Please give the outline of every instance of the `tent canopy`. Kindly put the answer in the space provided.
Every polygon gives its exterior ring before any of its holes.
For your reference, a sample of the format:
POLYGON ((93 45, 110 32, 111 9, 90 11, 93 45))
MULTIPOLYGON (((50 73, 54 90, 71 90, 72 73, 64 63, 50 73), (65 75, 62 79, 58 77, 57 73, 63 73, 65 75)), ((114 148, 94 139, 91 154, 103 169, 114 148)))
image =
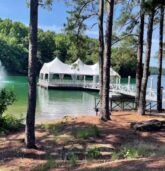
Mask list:
MULTIPOLYGON (((99 63, 97 63, 93 65, 89 65, 85 64, 79 59, 78 59, 73 63, 69 65, 70 64, 66 64, 59 60, 57 56, 54 60, 48 63, 44 63, 43 67, 41 69, 40 74, 60 74, 77 75, 84 75, 95 76, 99 75, 99 63)), ((112 76, 116 76, 120 77, 120 75, 111 68, 110 69, 110 75, 112 76)))

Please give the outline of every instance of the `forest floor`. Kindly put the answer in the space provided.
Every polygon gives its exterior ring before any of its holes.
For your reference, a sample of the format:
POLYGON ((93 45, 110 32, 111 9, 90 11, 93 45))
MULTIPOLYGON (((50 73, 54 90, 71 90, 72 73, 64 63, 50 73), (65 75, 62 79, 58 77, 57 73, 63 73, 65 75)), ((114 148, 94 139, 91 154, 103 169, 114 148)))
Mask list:
POLYGON ((61 120, 53 120, 42 123, 38 123, 36 127, 36 140, 38 148, 37 150, 30 149, 26 149, 24 143, 24 130, 4 136, 0 136, 0 171, 45 171, 49 170, 62 171, 72 171, 76 170, 78 171, 82 170, 87 171, 159 171, 165 171, 165 129, 157 132, 136 132, 130 128, 130 123, 144 121, 154 119, 165 120, 165 116, 140 116, 132 112, 114 112, 112 115, 112 120, 107 122, 100 121, 98 117, 85 116, 77 117, 65 117, 61 120))

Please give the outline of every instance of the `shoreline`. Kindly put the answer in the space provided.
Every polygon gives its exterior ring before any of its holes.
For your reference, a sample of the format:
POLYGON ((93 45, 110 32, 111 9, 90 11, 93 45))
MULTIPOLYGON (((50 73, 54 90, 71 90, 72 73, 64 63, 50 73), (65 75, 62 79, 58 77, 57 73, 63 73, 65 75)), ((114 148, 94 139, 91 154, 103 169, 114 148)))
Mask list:
MULTIPOLYGON (((93 120, 91 119, 97 120, 102 122, 99 115, 98 116, 95 114, 90 115, 86 114, 68 114, 70 115, 66 115, 61 117, 54 118, 56 117, 48 118, 43 117, 41 118, 36 118, 36 125, 43 124, 55 123, 63 121, 73 121, 78 120, 76 121, 80 120, 89 122, 93 120)), ((140 121, 144 119, 144 120, 153 119, 159 119, 159 118, 163 119, 164 118, 165 120, 165 113, 155 113, 143 115, 143 116, 138 114, 136 111, 114 111, 116 112, 112 112, 111 118, 113 119, 110 121, 109 122, 113 121, 114 118, 116 121, 116 117, 122 115, 123 115, 123 120, 129 113, 129 115, 133 115, 134 116, 134 120, 140 121)))

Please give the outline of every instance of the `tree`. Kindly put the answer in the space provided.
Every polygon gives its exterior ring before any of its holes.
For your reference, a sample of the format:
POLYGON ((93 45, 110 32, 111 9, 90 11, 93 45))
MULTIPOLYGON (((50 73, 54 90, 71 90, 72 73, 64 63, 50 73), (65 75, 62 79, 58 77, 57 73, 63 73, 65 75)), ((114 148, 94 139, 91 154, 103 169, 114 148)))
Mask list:
POLYGON ((110 120, 110 116, 109 101, 109 93, 110 75, 111 57, 112 38, 112 33, 113 19, 114 1, 115 0, 110 0, 108 1, 107 2, 107 19, 106 24, 105 41, 104 57, 103 74, 103 87, 102 96, 101 113, 101 119, 105 121, 110 120))
POLYGON ((162 109, 162 97, 161 92, 162 94, 161 89, 161 81, 162 71, 162 67, 163 51, 163 37, 164 21, 164 8, 162 3, 160 6, 160 22, 159 37, 159 53, 158 57, 159 55, 158 60, 158 72, 157 87, 157 109, 160 113, 162 109))
POLYGON ((136 75, 136 95, 135 97, 137 104, 138 107, 139 99, 140 95, 141 87, 142 74, 143 74, 142 70, 143 66, 142 67, 143 51, 143 45, 144 29, 144 19, 145 17, 143 8, 144 0, 141 0, 140 13, 140 17, 139 32, 138 44, 137 57, 136 75))
POLYGON ((142 115, 146 114, 145 113, 146 103, 146 97, 147 85, 149 73, 149 66, 151 53, 152 39, 153 27, 155 11, 155 5, 154 0, 151 1, 153 2, 149 1, 148 2, 146 5, 149 9, 149 17, 148 22, 147 37, 147 41, 146 50, 145 61, 143 69, 143 74, 141 86, 140 99, 139 97, 138 113, 142 115))
MULTIPOLYGON (((92 38, 82 35, 82 43, 80 47, 77 46, 75 39, 72 35, 63 33, 58 34, 54 32, 50 31, 44 31, 40 28, 38 31, 38 39, 37 62, 37 74, 38 74, 43 64, 43 63, 51 61, 56 55, 64 62, 71 63, 75 61, 78 55, 84 62, 88 64, 92 64, 98 61, 98 43, 97 39, 92 38), (81 49, 81 54, 78 54, 78 49, 81 49)), ((6 69, 8 73, 21 74, 27 75, 28 71, 28 33, 28 27, 23 24, 18 22, 14 22, 8 19, 2 20, 0 18, 0 59, 3 65, 6 69)))
POLYGON ((104 0, 99 0, 99 5, 98 20, 99 36, 99 78, 100 90, 99 95, 100 93, 100 106, 102 106, 102 101, 103 85, 103 65, 104 49, 104 31, 103 27, 104 15, 104 0))
POLYGON ((136 37, 132 36, 128 36, 130 37, 125 37, 125 39, 124 39, 118 43, 118 46, 113 48, 112 49, 111 65, 115 71, 117 71, 120 75, 122 77, 128 77, 129 74, 131 77, 135 77, 136 73, 136 67, 135 67, 137 63, 137 51, 136 53, 137 45, 137 41, 136 37))
MULTIPOLYGON (((84 60, 84 46, 86 42, 85 41, 85 35, 84 37, 85 32, 87 29, 88 28, 86 23, 89 19, 97 16, 98 12, 97 6, 96 4, 97 4, 96 0, 83 0, 85 1, 79 0, 70 0, 72 1, 67 1, 67 5, 70 6, 72 6, 72 8, 69 12, 68 10, 69 16, 67 19, 67 23, 63 26, 65 26, 65 32, 69 35, 72 40, 72 46, 74 53, 74 58, 77 59, 78 57, 84 60)), ((95 24, 91 26, 92 28, 95 24)))
POLYGON ((55 53, 54 55, 56 47, 55 40, 55 33, 53 32, 48 31, 44 32, 40 30, 38 32, 38 46, 37 61, 38 61, 37 64, 37 72, 38 74, 42 66, 45 62, 48 62, 54 59, 55 55, 55 53))
POLYGON ((35 141, 35 119, 36 101, 36 67, 37 49, 37 41, 38 23, 38 0, 30 0, 30 16, 29 35, 29 55, 28 74, 28 83, 29 87, 28 96, 28 104, 26 120, 25 137, 25 141, 27 148, 36 148, 35 141))

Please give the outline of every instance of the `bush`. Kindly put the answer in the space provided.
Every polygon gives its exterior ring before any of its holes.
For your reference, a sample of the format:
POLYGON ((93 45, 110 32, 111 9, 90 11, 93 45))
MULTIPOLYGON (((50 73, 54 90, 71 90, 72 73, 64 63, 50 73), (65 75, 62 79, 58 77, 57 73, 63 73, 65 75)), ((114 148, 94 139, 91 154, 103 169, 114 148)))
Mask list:
POLYGON ((3 115, 4 113, 7 109, 10 104, 11 106, 16 99, 15 100, 15 96, 14 93, 12 91, 8 91, 4 89, 3 88, 0 92, 0 133, 3 134, 8 132, 9 131, 15 131, 19 129, 22 125, 22 119, 18 119, 11 115, 3 115))
POLYGON ((23 119, 21 118, 22 119, 17 119, 17 118, 13 116, 8 114, 9 115, 4 115, 1 120, 1 129, 3 129, 3 132, 6 133, 10 131, 18 131, 22 126, 23 128, 23 123, 22 125, 23 119))
POLYGON ((12 105, 15 100, 15 96, 13 92, 12 91, 8 91, 4 89, 3 88, 0 92, 0 119, 1 119, 3 114, 7 109, 9 105, 12 105))

